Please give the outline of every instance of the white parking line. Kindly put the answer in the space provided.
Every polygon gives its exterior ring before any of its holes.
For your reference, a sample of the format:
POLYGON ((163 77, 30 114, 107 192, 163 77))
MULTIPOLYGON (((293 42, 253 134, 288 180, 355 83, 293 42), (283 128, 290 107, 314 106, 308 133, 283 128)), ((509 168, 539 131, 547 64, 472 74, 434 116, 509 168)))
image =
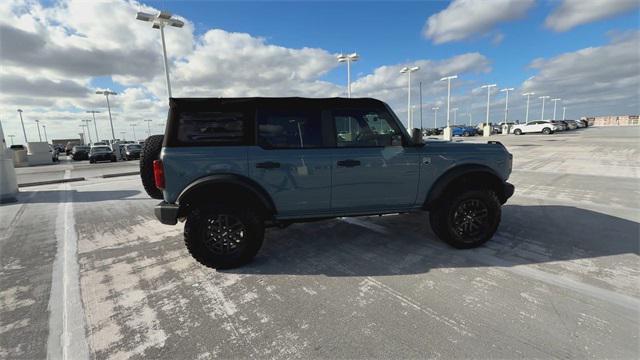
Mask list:
MULTIPOLYGON (((70 183, 64 183, 57 188, 62 192, 57 214, 56 227, 57 250, 52 273, 52 283, 49 304, 50 315, 49 322, 49 335, 47 345, 47 359, 89 359, 89 352, 85 332, 84 323, 85 317, 80 295, 79 276, 79 268, 77 260, 77 240, 73 210, 73 201, 70 183)), ((65 170, 65 178, 70 178, 70 170, 65 170)))
MULTIPOLYGON (((577 281, 573 279, 563 276, 549 273, 531 266, 514 264, 510 262, 486 253, 486 249, 478 248, 461 254, 463 256, 485 264, 498 267, 512 273, 562 288, 613 304, 617 305, 635 312, 640 311, 640 299, 613 291, 577 281)), ((360 226, 381 234, 388 234, 391 232, 383 226, 372 223, 364 219, 344 218, 343 221, 355 225, 360 226)))

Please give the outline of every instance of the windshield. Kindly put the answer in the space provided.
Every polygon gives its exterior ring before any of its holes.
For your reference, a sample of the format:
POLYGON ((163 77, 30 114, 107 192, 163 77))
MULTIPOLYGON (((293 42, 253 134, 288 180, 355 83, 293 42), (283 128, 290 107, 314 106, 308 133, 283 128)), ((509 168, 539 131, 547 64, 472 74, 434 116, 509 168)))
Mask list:
POLYGON ((89 147, 83 146, 77 146, 73 148, 76 150, 74 151, 88 151, 89 149, 89 147))
POLYGON ((141 146, 139 145, 127 145, 127 149, 130 150, 140 150, 141 148, 141 146))
POLYGON ((111 150, 107 147, 95 147, 91 149, 91 151, 96 153, 99 152, 107 152, 111 150))

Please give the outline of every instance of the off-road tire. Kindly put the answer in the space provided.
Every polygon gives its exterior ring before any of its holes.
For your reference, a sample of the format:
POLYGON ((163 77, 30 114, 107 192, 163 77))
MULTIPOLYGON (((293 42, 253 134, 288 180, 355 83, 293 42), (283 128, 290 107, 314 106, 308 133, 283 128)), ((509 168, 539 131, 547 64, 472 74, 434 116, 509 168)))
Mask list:
POLYGON ((219 207, 221 208, 199 209, 193 211, 188 215, 184 229, 184 239, 186 247, 195 260, 205 266, 217 269, 228 269, 238 267, 248 263, 253 259, 261 247, 264 236, 264 224, 261 218, 253 211, 249 209, 245 209, 229 207, 219 207), (211 250, 211 246, 206 243, 211 240, 208 226, 220 215, 225 215, 239 220, 244 228, 244 235, 236 250, 232 253, 228 254, 219 254, 211 250))
POLYGON ((153 169, 153 161, 159 159, 160 153, 162 146, 164 135, 152 135, 146 139, 141 150, 140 161, 140 175, 144 189, 149 196, 154 199, 163 199, 162 191, 155 186, 155 183, 153 169))
POLYGON ((432 230, 441 240, 454 247, 460 249, 466 249, 480 246, 493 237, 498 227, 501 217, 501 205, 496 195, 493 191, 486 189, 455 189, 445 194, 442 198, 429 213, 430 223, 432 230), (466 237, 459 234, 455 229, 456 213, 462 211, 460 207, 470 202, 479 201, 486 210, 487 216, 483 227, 479 233, 470 237, 466 237))
POLYGON ((552 133, 551 129, 549 128, 544 128, 542 131, 543 134, 548 135, 552 133))
POLYGON ((521 135, 522 133, 523 132, 519 129, 515 129, 513 133, 516 135, 521 135))

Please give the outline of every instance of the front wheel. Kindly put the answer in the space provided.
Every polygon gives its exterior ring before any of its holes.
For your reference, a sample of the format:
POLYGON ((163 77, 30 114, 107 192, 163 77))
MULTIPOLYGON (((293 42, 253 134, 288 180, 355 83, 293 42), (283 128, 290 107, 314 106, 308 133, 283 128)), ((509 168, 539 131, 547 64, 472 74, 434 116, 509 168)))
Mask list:
POLYGON ((544 128, 542 131, 543 134, 547 135, 551 134, 551 129, 549 128, 544 128))
POLYGON ((455 191, 448 195, 429 212, 431 226, 435 234, 442 240, 455 248, 464 249, 480 246, 490 239, 496 231, 501 219, 501 205, 495 193, 491 190, 473 189, 455 191))
POLYGON ((523 132, 519 129, 515 129, 514 132, 515 135, 521 135, 522 133, 523 132))
POLYGON ((226 269, 241 266, 251 261, 257 253, 262 245, 264 234, 264 225, 259 216, 250 209, 230 208, 221 208, 217 209, 202 209, 194 210, 188 215, 184 230, 185 243, 191 255, 199 262, 208 267, 219 269, 226 269))

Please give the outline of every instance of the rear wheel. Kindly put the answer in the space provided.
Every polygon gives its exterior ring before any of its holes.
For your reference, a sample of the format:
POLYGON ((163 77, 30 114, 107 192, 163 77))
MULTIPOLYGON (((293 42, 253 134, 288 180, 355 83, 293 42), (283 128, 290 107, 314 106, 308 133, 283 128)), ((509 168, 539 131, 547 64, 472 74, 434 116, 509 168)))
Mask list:
POLYGON ((214 208, 212 209, 201 209, 193 211, 188 215, 184 230, 185 243, 190 253, 197 261, 206 266, 218 269, 234 268, 250 262, 258 252, 262 244, 264 235, 264 224, 258 215, 250 209, 230 208, 214 208))
POLYGON ((522 133, 523 132, 519 129, 515 129, 514 132, 515 135, 521 135, 522 133))
POLYGON ((152 135, 146 139, 143 145, 140 157, 140 174, 143 186, 148 195, 152 198, 157 199, 162 199, 163 197, 162 191, 155 186, 155 183, 153 169, 153 161, 159 159, 160 153, 162 146, 164 135, 152 135))
POLYGON ((549 128, 544 128, 542 131, 542 133, 546 135, 551 134, 551 129, 549 128))
POLYGON ((496 231, 501 219, 501 211, 500 202, 493 191, 485 189, 468 189, 452 192, 444 197, 429 214, 431 226, 434 232, 439 238, 453 247, 463 249, 476 247, 482 245, 492 237, 496 231))

